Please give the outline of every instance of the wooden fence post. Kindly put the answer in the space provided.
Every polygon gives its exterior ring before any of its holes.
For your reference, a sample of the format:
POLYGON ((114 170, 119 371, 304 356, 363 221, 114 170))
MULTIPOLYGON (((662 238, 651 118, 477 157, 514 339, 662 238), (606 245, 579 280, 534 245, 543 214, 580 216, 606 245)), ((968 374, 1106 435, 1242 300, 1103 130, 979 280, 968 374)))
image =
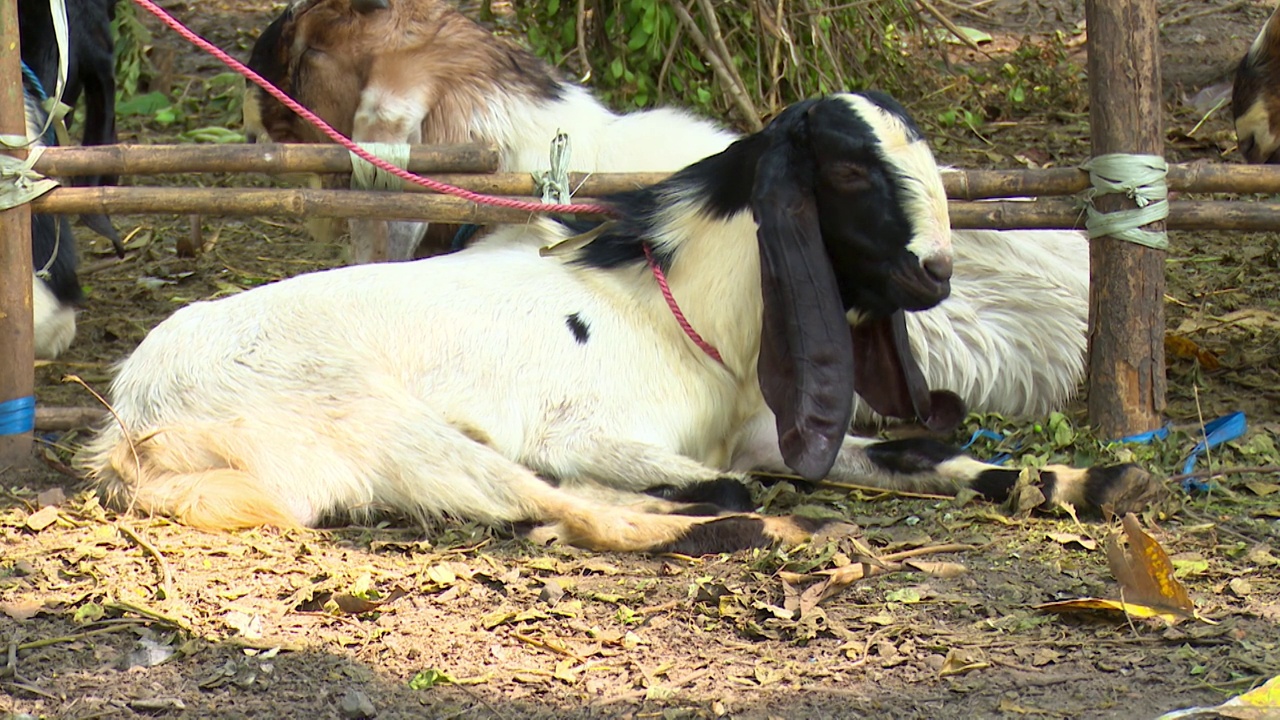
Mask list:
MULTIPOLYGON (((1164 331, 1165 252, 1110 237, 1101 237, 1091 240, 1091 295, 1090 299, 1088 412, 1090 422, 1106 437, 1118 437, 1160 427, 1165 403, 1164 331)), ((1163 155, 1163 108, 1159 68, 1157 0, 1086 0, 1092 153, 1096 156, 1113 153, 1163 155)), ((1105 213, 1136 206, 1130 199, 1114 194, 1097 197, 1096 208, 1105 213)), ((1163 230, 1163 222, 1145 226, 1149 230, 1163 230)))
MULTIPOLYGON (((31 427, 25 423, 26 410, 23 403, 33 396, 34 381, 33 330, 30 207, 24 204, 18 207, 0 212, 0 468, 29 461, 32 440, 31 427)), ((0 0, 0 134, 25 137, 26 129, 17 20, 17 0, 0 0)), ((25 151, 12 153, 25 158, 25 151)))

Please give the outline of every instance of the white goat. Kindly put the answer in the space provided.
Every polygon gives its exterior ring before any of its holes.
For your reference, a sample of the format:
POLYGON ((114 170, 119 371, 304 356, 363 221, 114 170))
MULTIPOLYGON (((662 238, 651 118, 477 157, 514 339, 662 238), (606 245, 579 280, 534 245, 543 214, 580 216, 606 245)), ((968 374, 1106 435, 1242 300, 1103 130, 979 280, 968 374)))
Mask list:
MULTIPOLYGON (((550 67, 518 46, 493 35, 441 0, 295 0, 260 36, 249 64, 355 139, 400 142, 488 142, 500 148, 503 170, 539 172, 548 168, 548 147, 558 128, 570 133, 574 171, 673 171, 723 149, 737 136, 691 115, 671 108, 617 116, 581 87, 561 81, 550 67)), ((953 297, 935 309, 907 315, 908 333, 928 386, 955 391, 969 410, 1010 416, 1041 416, 1066 404, 1083 380, 1088 308, 1089 253, 1084 234, 1072 231, 956 231, 953 297)), ((319 141, 322 136, 256 87, 246 98, 246 131, 282 141, 319 141)), ((393 258, 409 258, 421 224, 392 223, 393 258)), ((863 426, 883 419, 858 399, 853 419, 863 426)), ((354 225, 365 240, 376 233, 376 222, 354 225)))
MULTIPOLYGON (((927 145, 901 107, 884 95, 837 95, 791 106, 766 129, 652 187, 611 199, 619 217, 588 244, 564 223, 548 219, 502 229, 466 251, 414 262, 355 266, 306 275, 182 309, 156 328, 121 366, 110 395, 121 425, 109 424, 87 448, 82 462, 115 502, 212 529, 262 524, 305 525, 388 507, 417 516, 446 515, 494 523, 539 522, 567 541, 593 548, 701 553, 801 539, 813 526, 797 519, 739 514, 710 518, 666 513, 730 487, 738 494, 716 504, 746 511, 740 484, 725 482, 726 471, 759 468, 904 488, 953 489, 966 485, 994 499, 1007 496, 1020 471, 985 465, 929 440, 880 441, 846 436, 855 388, 893 414, 899 405, 929 406, 928 392, 907 373, 900 311, 925 309, 947 296, 951 262, 946 197, 927 145), (657 286, 654 268, 662 268, 688 322, 723 358, 715 361, 680 328, 657 286), (633 494, 660 490, 665 501, 633 494)), ((1157 487, 1135 466, 1084 469, 1051 468, 1042 475, 1045 496, 1087 508, 1137 506, 1157 487)))

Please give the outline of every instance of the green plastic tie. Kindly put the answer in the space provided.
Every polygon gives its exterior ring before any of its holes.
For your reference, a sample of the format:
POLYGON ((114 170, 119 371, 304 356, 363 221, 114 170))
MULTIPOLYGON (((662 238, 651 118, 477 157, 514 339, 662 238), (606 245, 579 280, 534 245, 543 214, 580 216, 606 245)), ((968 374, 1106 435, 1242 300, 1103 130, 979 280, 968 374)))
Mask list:
MULTIPOLYGON (((391 173, 379 168, 351 152, 352 171, 351 188, 358 190, 402 191, 404 186, 402 179, 391 173)), ((361 147, 374 156, 406 171, 409 163, 411 145, 404 143, 360 143, 361 147)))
POLYGON ((1081 168, 1089 172, 1092 187, 1081 195, 1087 215, 1086 228, 1090 238, 1108 236, 1160 250, 1168 250, 1167 232, 1163 231, 1150 231, 1142 228, 1146 225, 1166 219, 1169 211, 1167 179, 1168 163, 1160 156, 1115 153, 1097 156, 1084 163, 1081 168), (1124 194, 1139 207, 1104 213, 1096 209, 1093 202, 1096 197, 1110 194, 1124 194))

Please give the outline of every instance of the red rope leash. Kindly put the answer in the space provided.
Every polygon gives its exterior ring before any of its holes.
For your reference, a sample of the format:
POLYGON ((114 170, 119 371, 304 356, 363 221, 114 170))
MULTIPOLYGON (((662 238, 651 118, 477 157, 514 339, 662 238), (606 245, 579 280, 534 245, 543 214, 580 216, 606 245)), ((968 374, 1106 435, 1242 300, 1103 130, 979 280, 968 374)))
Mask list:
POLYGON ((691 340, 710 357, 722 364, 725 364, 718 350, 699 335, 683 314, 675 299, 664 274, 657 262, 648 243, 643 243, 642 246, 652 273, 659 285, 661 292, 677 322, 691 340))
MULTIPOLYGON (((150 0, 133 0, 137 4, 149 12, 188 41, 211 55, 261 88, 292 111, 310 122, 332 140, 371 164, 404 180, 441 193, 457 196, 475 203, 539 213, 584 213, 612 215, 614 210, 606 206, 591 204, 552 204, 531 202, 486 195, 416 175, 376 157, 331 127, 327 123, 249 68, 188 28, 150 0)), ((644 250, 650 268, 671 311, 688 337, 709 356, 723 364, 720 353, 696 332, 681 311, 670 289, 664 274, 654 258, 648 244, 643 244, 644 250)))
POLYGON ((539 213, 583 213, 613 215, 612 209, 605 206, 593 204, 547 204, 486 195, 425 178, 409 172, 373 155, 331 127, 327 123, 249 68, 188 28, 150 0, 134 0, 134 2, 155 16, 185 39, 215 57, 233 70, 260 87, 291 110, 313 124, 332 140, 371 164, 404 180, 441 193, 457 196, 475 203, 539 213))

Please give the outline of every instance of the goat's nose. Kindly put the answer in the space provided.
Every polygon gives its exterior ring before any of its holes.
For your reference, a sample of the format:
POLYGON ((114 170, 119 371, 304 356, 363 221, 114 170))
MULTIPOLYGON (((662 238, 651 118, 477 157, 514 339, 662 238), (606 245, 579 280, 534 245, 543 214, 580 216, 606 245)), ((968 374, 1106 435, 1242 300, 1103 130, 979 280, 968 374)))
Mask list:
POLYGON ((951 279, 953 272, 953 261, 950 256, 942 255, 937 255, 925 259, 922 263, 922 267, 931 277, 939 282, 944 282, 951 279))

